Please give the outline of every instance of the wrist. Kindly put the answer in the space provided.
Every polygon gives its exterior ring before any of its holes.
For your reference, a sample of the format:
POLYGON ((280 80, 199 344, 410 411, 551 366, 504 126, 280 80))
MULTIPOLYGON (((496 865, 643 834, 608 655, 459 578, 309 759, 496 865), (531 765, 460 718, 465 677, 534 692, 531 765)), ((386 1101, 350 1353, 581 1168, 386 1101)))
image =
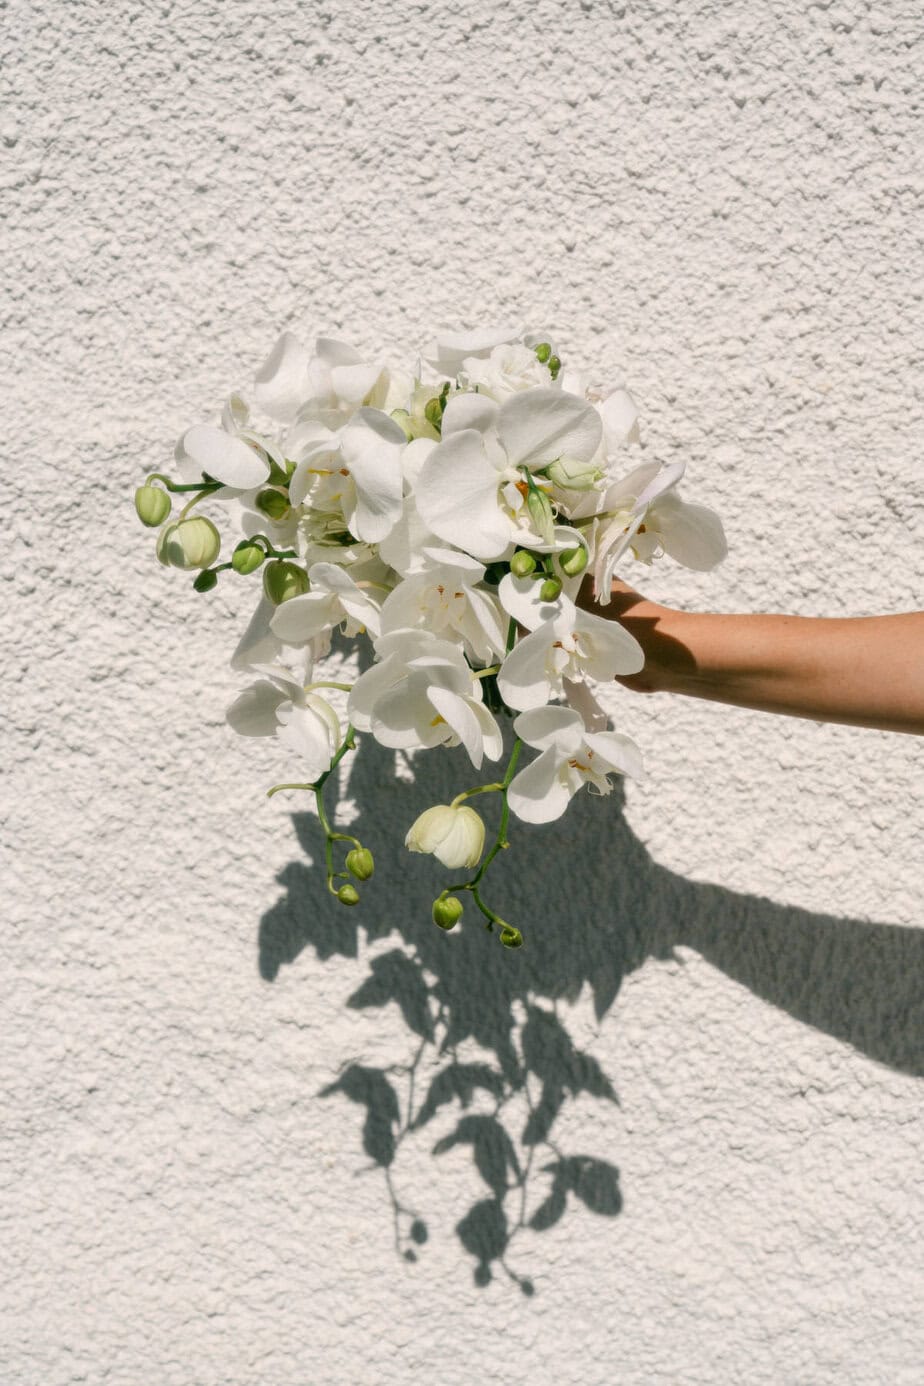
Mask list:
POLYGON ((617 621, 638 641, 645 655, 645 665, 638 674, 618 679, 620 683, 634 691, 649 693, 688 691, 696 672, 696 665, 686 641, 687 627, 694 618, 688 614, 649 600, 627 585, 618 581, 613 583, 610 602, 603 607, 595 600, 591 583, 586 581, 578 597, 578 605, 592 614, 617 621))

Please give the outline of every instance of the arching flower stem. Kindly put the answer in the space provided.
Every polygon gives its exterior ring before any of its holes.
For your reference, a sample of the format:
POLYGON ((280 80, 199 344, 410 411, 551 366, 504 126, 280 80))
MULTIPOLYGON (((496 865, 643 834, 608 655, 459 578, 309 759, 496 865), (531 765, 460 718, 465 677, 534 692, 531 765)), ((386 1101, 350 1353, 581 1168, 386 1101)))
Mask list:
POLYGON ((517 763, 523 743, 518 737, 514 743, 502 782, 481 786, 457 796, 453 803, 453 808, 467 798, 482 792, 500 792, 502 796, 502 806, 500 820, 495 840, 473 878, 467 882, 447 887, 448 893, 471 892, 474 903, 485 918, 487 931, 493 931, 495 924, 500 930, 501 941, 507 948, 519 947, 523 941, 521 932, 501 918, 482 898, 479 887, 489 867, 500 851, 508 847, 507 830, 509 819, 509 808, 507 791, 515 773, 517 763))
MULTIPOLYGON (((355 728, 348 724, 343 741, 332 758, 328 768, 315 782, 278 784, 266 792, 268 798, 283 790, 304 790, 313 792, 320 825, 325 835, 325 860, 327 887, 330 893, 336 896, 338 891, 334 884, 335 879, 342 878, 349 879, 349 872, 334 872, 333 853, 333 842, 338 841, 347 841, 359 850, 362 845, 358 839, 350 835, 334 831, 328 818, 323 796, 324 787, 327 781, 347 752, 355 749, 355 728)), ((344 688, 345 684, 332 684, 311 685, 344 688)))
POLYGON ((176 483, 164 474, 153 473, 148 476, 146 484, 150 485, 154 481, 160 481, 170 493, 182 493, 195 491, 204 493, 211 493, 221 488, 224 484, 218 481, 183 483, 176 483))

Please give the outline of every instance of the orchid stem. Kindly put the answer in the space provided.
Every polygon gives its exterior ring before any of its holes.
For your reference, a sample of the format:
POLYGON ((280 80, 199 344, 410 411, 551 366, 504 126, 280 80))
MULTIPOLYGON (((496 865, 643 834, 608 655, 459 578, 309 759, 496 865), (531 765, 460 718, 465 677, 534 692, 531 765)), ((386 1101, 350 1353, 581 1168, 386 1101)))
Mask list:
POLYGON ((507 830, 509 819, 509 806, 507 792, 514 775, 523 743, 518 737, 513 745, 503 780, 497 784, 482 786, 458 796, 451 806, 456 807, 460 801, 477 793, 494 791, 502 793, 502 809, 497 834, 489 851, 472 879, 459 885, 447 887, 449 892, 470 891, 474 902, 486 920, 486 928, 491 932, 496 924, 501 929, 501 940, 507 947, 518 947, 522 942, 522 934, 498 915, 482 898, 478 888, 492 862, 499 852, 508 847, 507 830))
POLYGON ((461 793, 452 800, 450 807, 455 808, 462 804, 466 799, 482 793, 493 792, 497 792, 503 790, 503 785, 499 782, 490 784, 482 785, 461 793))
POLYGON ((331 681, 316 681, 304 686, 304 692, 309 692, 319 688, 329 688, 348 692, 352 690, 353 685, 341 682, 331 681))
POLYGON ((193 491, 205 493, 210 493, 221 488, 223 483, 217 481, 185 483, 176 483, 164 474, 158 473, 152 473, 147 478, 146 485, 156 480, 161 482, 169 492, 178 494, 193 491))
POLYGON ((182 522, 193 508, 196 505, 206 496, 210 494, 214 488, 209 487, 199 488, 197 493, 184 505, 177 518, 177 523, 182 522))
MULTIPOLYGON (((266 792, 268 798, 284 789, 313 791, 320 825, 325 835, 325 860, 327 887, 330 893, 336 896, 338 892, 333 883, 335 878, 332 847, 334 841, 349 841, 358 849, 362 844, 355 837, 334 831, 328 818, 323 796, 323 791, 327 780, 348 751, 355 749, 355 728, 348 724, 344 738, 328 767, 316 781, 307 783, 291 783, 276 785, 266 792)), ((322 686, 345 687, 339 684, 316 684, 312 687, 322 686)), ((342 876, 346 873, 335 873, 342 876)))

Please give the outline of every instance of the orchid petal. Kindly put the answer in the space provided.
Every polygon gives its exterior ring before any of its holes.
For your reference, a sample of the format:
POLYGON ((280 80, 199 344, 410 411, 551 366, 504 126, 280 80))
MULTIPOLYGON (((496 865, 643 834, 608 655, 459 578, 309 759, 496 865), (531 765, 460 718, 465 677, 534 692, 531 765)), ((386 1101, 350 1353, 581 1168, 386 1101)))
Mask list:
POLYGON ((522 771, 515 776, 507 792, 507 801, 514 814, 523 821, 537 824, 555 821, 566 811, 573 791, 567 777, 561 774, 562 765, 555 750, 548 749, 522 771))
POLYGON ((449 399, 442 417, 441 434, 443 438, 466 429, 473 429, 480 433, 484 433, 496 424, 499 410, 497 403, 485 395, 473 392, 465 392, 453 396, 449 399))
POLYGON ((639 513, 649 506, 656 500, 677 485, 684 475, 686 462, 680 461, 663 466, 649 483, 640 492, 637 497, 633 508, 635 513, 639 513))
POLYGON ((453 435, 432 452, 421 470, 416 495, 418 510, 424 521, 438 537, 484 561, 504 555, 511 542, 511 527, 498 502, 499 472, 485 454, 480 435, 474 430, 465 430, 453 435))
POLYGON ((278 730, 277 735, 282 742, 303 758, 305 772, 309 779, 314 779, 328 769, 336 737, 332 737, 333 728, 328 714, 317 708, 322 699, 306 699, 305 706, 298 706, 292 703, 282 703, 277 711, 278 730))
POLYGON ((507 623, 503 620, 496 601, 487 591, 476 587, 466 587, 465 592, 471 615, 478 628, 483 634, 483 642, 467 625, 463 632, 479 658, 502 657, 505 651, 507 636, 507 623))
POLYGON ((578 611, 575 623, 574 638, 579 648, 583 670, 594 682, 603 682, 618 676, 625 676, 639 672, 644 664, 644 652, 638 641, 617 621, 578 611))
POLYGON ((278 607, 270 622, 272 632, 281 640, 289 644, 298 645, 305 643, 323 631, 329 629, 337 623, 339 617, 337 598, 329 592, 311 592, 288 599, 278 607))
POLYGON ((360 731, 371 730, 373 716, 377 702, 402 679, 404 671, 400 656, 396 654, 388 657, 366 670, 355 682, 348 698, 348 716, 351 723, 360 731))
POLYGON ((431 748, 450 739, 453 730, 441 715, 433 716, 433 708, 427 695, 432 691, 425 678, 418 675, 395 686, 377 699, 371 721, 371 733, 380 744, 393 749, 431 748))
POLYGON ((436 339, 422 354, 439 372, 455 377, 466 357, 487 357, 495 347, 518 340, 520 336, 519 330, 508 326, 476 329, 464 331, 438 331, 436 339))
POLYGON ((626 444, 639 442, 638 411, 631 394, 622 387, 610 393, 600 405, 599 410, 602 420, 607 452, 611 452, 626 444))
POLYGON ((601 732, 607 728, 608 719, 605 711, 597 700, 588 684, 564 678, 563 683, 563 690, 570 707, 580 715, 586 730, 592 732, 601 732))
POLYGON ((360 405, 375 388, 380 372, 379 367, 362 364, 336 367, 331 370, 331 385, 338 398, 349 404, 360 405))
POLYGON ((269 355, 254 377, 253 398, 256 405, 265 413, 276 419, 284 422, 292 418, 309 392, 309 378, 310 354, 300 341, 289 331, 281 334, 269 355))
POLYGON ((379 544, 379 556, 401 576, 406 576, 422 566, 422 554, 427 542, 438 539, 420 518, 414 494, 404 497, 402 512, 391 531, 379 544))
MULTIPOLYGON (((328 592, 350 618, 359 625, 367 628, 374 636, 378 636, 380 612, 378 605, 344 568, 334 563, 316 562, 307 570, 312 589, 328 592)), ((286 602, 280 610, 291 604, 286 602)))
POLYGON ((546 704, 554 688, 547 668, 553 638, 552 623, 545 625, 520 640, 506 658, 497 677, 498 687, 507 706, 520 710, 532 709, 546 704))
POLYGON ((520 578, 508 572, 502 579, 498 587, 498 597, 505 611, 521 625, 532 631, 548 621, 568 613, 573 614, 575 609, 574 604, 563 592, 553 601, 544 601, 540 595, 543 583, 532 577, 520 578))
POLYGON ((727 544, 721 520, 715 512, 707 507, 686 502, 674 494, 664 496, 659 500, 652 516, 665 552, 684 566, 695 571, 708 571, 722 562, 727 555, 727 544))
POLYGON ((511 466, 524 465, 538 469, 563 455, 586 462, 596 454, 602 434, 602 424, 597 411, 588 403, 558 389, 541 387, 515 394, 502 405, 498 417, 497 430, 511 466))
POLYGON ((554 748, 561 759, 567 759, 576 753, 584 740, 584 727, 580 715, 572 709, 556 705, 545 705, 522 712, 514 719, 513 728, 516 735, 530 746, 542 751, 554 748))
POLYGON ((288 700, 286 694, 267 681, 262 680, 252 684, 242 691, 227 709, 225 716, 230 727, 239 735, 254 737, 274 736, 277 730, 276 712, 280 705, 288 700))
POLYGON ((348 344, 335 339, 324 337, 318 337, 315 343, 315 351, 317 356, 329 370, 339 367, 362 365, 362 359, 358 351, 348 344))
POLYGON ((484 577, 485 565, 458 549, 448 549, 427 545, 422 548, 422 554, 427 559, 428 567, 440 567, 454 569, 463 574, 467 582, 478 582, 484 577))
POLYGON ((482 728, 472 706, 474 700, 466 698, 448 689, 440 687, 431 687, 428 691, 428 699, 442 719, 451 729, 465 748, 476 770, 480 768, 484 752, 482 728))
POLYGON ((259 485, 269 477, 269 464, 251 447, 240 439, 213 425, 195 425, 183 435, 180 445, 185 455, 200 472, 230 487, 245 490, 259 485))
POLYGON ((365 542, 375 543, 385 538, 402 513, 403 481, 401 470, 401 453, 406 443, 405 435, 398 425, 381 411, 363 408, 357 411, 341 433, 341 449, 344 462, 355 483, 356 499, 344 507, 350 531, 365 542))
POLYGON ((261 598, 231 658, 231 668, 237 670, 248 670, 259 664, 270 664, 280 656, 282 648, 281 640, 273 634, 270 622, 276 608, 265 596, 261 598))
POLYGON ((628 736, 612 731, 605 731, 597 733, 589 733, 584 737, 585 744, 595 757, 595 769, 603 774, 614 772, 640 779, 644 778, 644 766, 641 753, 636 743, 628 736))
POLYGON ((416 485, 420 471, 427 458, 438 444, 434 439, 423 437, 412 439, 407 445, 402 455, 402 469, 405 481, 412 490, 416 485))

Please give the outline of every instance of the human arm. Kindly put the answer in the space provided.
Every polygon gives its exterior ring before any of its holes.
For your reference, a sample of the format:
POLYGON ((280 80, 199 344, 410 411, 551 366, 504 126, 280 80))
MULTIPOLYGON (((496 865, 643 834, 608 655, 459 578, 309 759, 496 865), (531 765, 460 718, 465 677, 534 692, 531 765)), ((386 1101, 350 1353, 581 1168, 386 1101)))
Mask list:
POLYGON ((853 618, 819 618, 784 615, 687 613, 649 601, 625 584, 614 582, 611 602, 606 607, 595 604, 588 581, 581 592, 580 605, 596 614, 620 620, 642 645, 647 660, 641 673, 618 680, 626 687, 645 693, 672 692, 757 710, 838 723, 924 735, 924 612, 853 618))

